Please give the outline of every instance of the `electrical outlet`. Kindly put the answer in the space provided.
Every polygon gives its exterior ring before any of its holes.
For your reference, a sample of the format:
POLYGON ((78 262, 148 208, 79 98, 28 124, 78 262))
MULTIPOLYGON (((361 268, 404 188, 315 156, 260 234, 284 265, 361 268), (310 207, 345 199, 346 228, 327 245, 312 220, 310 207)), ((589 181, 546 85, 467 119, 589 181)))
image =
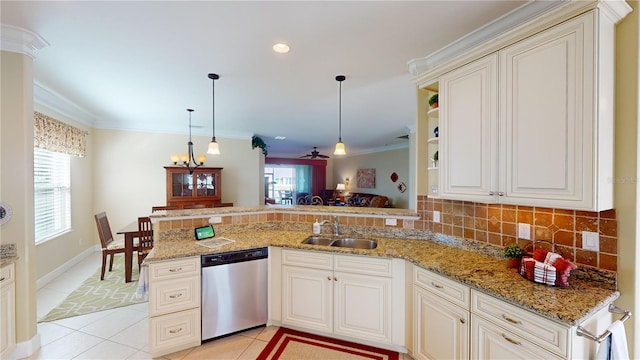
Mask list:
POLYGON ((518 238, 526 240, 530 240, 531 238, 531 228, 530 224, 524 223, 518 223, 518 238))
POLYGON ((433 214, 433 221, 437 223, 440 223, 441 222, 440 215, 440 211, 434 211, 433 214))
POLYGON ((385 225, 392 226, 396 226, 397 224, 397 219, 393 218, 386 218, 385 221, 385 225))
POLYGON ((582 248, 586 250, 589 250, 598 252, 599 250, 599 234, 596 232, 582 231, 582 248))
POLYGON ((222 223, 222 218, 219 216, 215 216, 210 219, 210 223, 214 224, 221 223, 222 223))

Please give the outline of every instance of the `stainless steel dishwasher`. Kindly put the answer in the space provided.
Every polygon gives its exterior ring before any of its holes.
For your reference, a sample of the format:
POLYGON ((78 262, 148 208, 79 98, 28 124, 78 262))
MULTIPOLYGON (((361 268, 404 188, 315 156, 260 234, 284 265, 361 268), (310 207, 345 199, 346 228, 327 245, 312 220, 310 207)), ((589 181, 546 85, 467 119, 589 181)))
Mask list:
POLYGON ((202 276, 202 341, 267 324, 267 293, 268 267, 267 262, 268 248, 261 248, 216 254, 206 255, 201 256, 202 276))

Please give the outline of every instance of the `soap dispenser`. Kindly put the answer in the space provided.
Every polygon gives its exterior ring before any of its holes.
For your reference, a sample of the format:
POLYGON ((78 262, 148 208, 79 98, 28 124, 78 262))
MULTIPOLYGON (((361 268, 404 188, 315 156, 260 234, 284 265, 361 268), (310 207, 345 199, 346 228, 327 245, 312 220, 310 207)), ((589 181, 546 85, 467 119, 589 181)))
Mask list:
POLYGON ((315 221, 313 224, 313 234, 320 234, 321 230, 321 225, 316 218, 315 221))

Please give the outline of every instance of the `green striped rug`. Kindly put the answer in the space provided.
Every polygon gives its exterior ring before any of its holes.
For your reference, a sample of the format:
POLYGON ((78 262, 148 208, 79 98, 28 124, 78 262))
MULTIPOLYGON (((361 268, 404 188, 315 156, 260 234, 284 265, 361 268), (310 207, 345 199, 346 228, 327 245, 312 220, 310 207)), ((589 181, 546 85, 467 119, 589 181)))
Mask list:
POLYGON ((124 283, 124 255, 119 254, 114 257, 113 271, 108 272, 108 262, 104 280, 100 281, 100 269, 97 270, 95 274, 83 282, 81 286, 75 290, 60 304, 53 309, 38 322, 44 322, 56 320, 119 307, 131 305, 147 301, 147 298, 136 298, 136 292, 139 276, 137 262, 134 260, 132 275, 132 282, 124 283))

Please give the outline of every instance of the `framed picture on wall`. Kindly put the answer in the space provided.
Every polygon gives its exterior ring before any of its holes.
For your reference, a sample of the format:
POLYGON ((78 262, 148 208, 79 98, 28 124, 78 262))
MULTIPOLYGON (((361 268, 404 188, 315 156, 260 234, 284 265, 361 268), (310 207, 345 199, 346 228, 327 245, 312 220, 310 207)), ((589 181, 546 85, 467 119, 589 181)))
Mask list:
POLYGON ((359 188, 375 188, 375 184, 376 170, 375 168, 369 168, 367 169, 358 169, 356 174, 357 186, 359 188))

